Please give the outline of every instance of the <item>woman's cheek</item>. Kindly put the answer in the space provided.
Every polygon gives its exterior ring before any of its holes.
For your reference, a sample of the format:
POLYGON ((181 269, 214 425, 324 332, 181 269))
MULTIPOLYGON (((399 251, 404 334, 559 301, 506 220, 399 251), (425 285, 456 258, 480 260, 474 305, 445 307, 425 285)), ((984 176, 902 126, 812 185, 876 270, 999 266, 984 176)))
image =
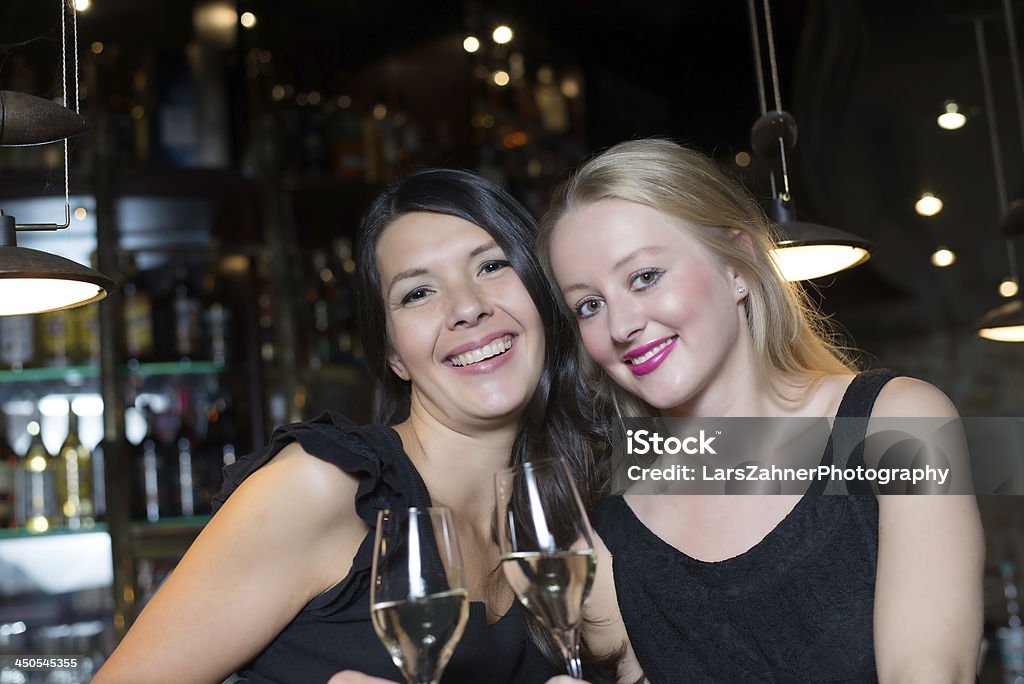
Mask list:
POLYGON ((581 321, 580 328, 580 334, 583 345, 588 355, 596 362, 603 367, 608 368, 612 359, 613 354, 611 350, 611 346, 610 339, 606 333, 602 333, 598 326, 592 321, 581 321))

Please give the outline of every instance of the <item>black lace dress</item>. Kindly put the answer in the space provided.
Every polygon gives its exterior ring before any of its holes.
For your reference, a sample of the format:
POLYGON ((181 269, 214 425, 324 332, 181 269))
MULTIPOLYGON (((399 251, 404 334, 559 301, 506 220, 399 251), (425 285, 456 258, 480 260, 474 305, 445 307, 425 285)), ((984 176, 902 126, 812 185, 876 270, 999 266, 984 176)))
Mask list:
MULTIPOLYGON (((594 526, 614 557, 614 580, 622 616, 639 663, 653 684, 712 682, 877 682, 873 644, 873 602, 878 543, 878 505, 873 495, 822 495, 821 487, 806 494, 778 526, 746 553, 720 562, 702 562, 675 549, 645 527, 620 495, 603 500, 594 517, 594 526)), ((878 392, 894 375, 886 370, 860 373, 846 391, 837 415, 845 418, 864 417, 863 421, 843 421, 843 433, 833 430, 822 463, 845 460, 850 468, 863 463, 863 432, 878 392)))

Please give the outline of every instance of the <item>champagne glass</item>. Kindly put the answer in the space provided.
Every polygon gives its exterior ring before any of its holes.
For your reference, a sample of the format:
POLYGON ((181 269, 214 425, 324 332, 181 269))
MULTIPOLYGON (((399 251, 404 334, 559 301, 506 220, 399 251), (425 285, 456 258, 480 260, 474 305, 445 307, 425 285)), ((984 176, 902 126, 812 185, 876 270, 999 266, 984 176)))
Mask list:
POLYGON ((562 652, 568 675, 578 679, 583 678, 579 655, 579 634, 584 608, 593 581, 596 563, 593 547, 593 532, 568 469, 562 460, 549 459, 524 463, 495 475, 498 533, 502 568, 509 583, 520 601, 550 634, 562 652))
POLYGON ((373 583, 370 590, 371 620, 376 632, 409 684, 437 684, 463 632, 468 616, 468 597, 461 554, 451 510, 442 507, 413 508, 378 511, 372 566, 373 583))

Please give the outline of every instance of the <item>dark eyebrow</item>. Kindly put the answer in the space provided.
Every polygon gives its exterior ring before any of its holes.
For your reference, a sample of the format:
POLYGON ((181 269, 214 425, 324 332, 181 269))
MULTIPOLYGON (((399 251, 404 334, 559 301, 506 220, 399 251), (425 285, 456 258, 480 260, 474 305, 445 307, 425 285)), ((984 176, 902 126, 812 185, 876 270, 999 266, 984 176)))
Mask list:
MULTIPOLYGON (((389 293, 398 281, 409 278, 413 278, 424 275, 428 273, 427 269, 417 267, 417 268, 408 269, 400 272, 393 277, 388 286, 387 290, 389 293)), ((474 248, 469 254, 469 258, 471 259, 498 247, 497 243, 493 239, 474 248)))
MULTIPOLYGON (((639 248, 615 262, 612 268, 613 272, 618 270, 625 264, 636 257, 651 254, 659 253, 663 251, 663 247, 653 246, 639 248)), ((587 285, 577 283, 562 289, 563 296, 575 290, 584 290, 589 289, 587 285)))
POLYGON ((482 244, 471 251, 469 255, 470 258, 474 258, 478 256, 491 250, 499 247, 494 240, 491 240, 483 244, 482 244))

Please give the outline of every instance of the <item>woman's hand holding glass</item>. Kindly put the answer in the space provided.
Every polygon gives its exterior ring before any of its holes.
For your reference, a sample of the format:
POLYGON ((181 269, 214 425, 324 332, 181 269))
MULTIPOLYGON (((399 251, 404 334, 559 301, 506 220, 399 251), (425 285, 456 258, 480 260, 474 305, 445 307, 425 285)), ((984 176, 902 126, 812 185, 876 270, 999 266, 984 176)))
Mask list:
POLYGON ((496 474, 497 525, 503 572, 520 601, 552 636, 562 651, 568 674, 577 679, 583 678, 579 655, 579 634, 585 604, 592 585, 596 564, 593 546, 593 532, 567 467, 562 461, 553 459, 526 463, 496 474))
POLYGON ((409 684, 437 684, 463 632, 468 616, 468 597, 461 554, 451 510, 437 507, 384 510, 378 513, 372 568, 373 582, 370 593, 371 617, 374 628, 397 666, 401 669, 409 684))

